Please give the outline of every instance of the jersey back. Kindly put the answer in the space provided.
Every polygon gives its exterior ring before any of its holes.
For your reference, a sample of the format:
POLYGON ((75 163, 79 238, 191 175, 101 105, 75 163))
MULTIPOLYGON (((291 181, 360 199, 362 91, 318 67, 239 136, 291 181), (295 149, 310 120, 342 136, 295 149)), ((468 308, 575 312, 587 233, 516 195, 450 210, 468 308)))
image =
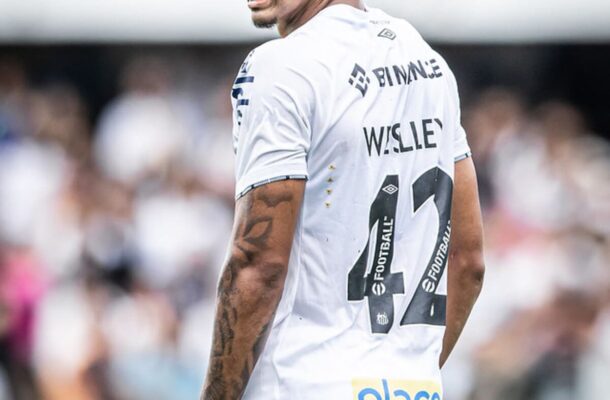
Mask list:
POLYGON ((459 102, 455 80, 447 64, 405 20, 396 19, 377 9, 362 11, 343 4, 329 7, 286 38, 272 41, 256 49, 244 62, 233 87, 234 139, 237 162, 237 198, 261 184, 283 179, 307 179, 302 209, 296 230, 284 292, 267 345, 253 373, 244 399, 355 399, 359 400, 442 399, 442 390, 438 362, 444 331, 446 303, 446 267, 451 226, 450 215, 455 161, 470 155, 465 133, 460 124, 459 102))

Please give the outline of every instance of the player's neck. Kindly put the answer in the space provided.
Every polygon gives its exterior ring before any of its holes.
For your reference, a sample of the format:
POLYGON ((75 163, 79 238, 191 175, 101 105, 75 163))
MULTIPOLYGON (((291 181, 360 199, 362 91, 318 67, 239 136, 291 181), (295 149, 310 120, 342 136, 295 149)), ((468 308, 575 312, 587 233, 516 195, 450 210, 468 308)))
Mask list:
POLYGON ((345 4, 354 7, 358 9, 365 10, 364 4, 362 0, 314 0, 316 1, 311 1, 294 15, 287 19, 278 21, 278 30, 281 36, 285 37, 303 25, 324 9, 332 5, 341 4, 345 4))

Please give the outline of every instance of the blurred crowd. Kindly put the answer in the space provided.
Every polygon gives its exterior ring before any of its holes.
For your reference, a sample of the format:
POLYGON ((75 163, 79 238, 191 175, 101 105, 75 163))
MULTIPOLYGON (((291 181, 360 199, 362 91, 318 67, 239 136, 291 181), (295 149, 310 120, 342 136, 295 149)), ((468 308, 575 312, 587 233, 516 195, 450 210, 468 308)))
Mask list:
POLYGON ((143 57, 130 62, 121 74, 120 92, 104 109, 93 127, 83 98, 69 82, 55 82, 38 87, 29 83, 25 69, 13 60, 0 64, 0 326, 3 398, 28 399, 194 399, 199 389, 207 357, 216 278, 223 259, 232 224, 233 183, 230 108, 229 99, 218 100, 230 90, 230 82, 220 82, 199 93, 181 77, 175 76, 167 61, 143 57), (207 101, 213 108, 208 109, 201 93, 214 97, 217 90, 219 98, 207 101))
POLYGON ((609 142, 588 131, 585 117, 572 105, 558 101, 530 104, 506 89, 493 88, 484 91, 464 110, 463 119, 477 168, 484 219, 487 274, 483 291, 461 340, 444 373, 450 395, 447 399, 496 400, 577 400, 608 397, 606 385, 610 370, 610 148, 609 142))
MULTIPOLYGON (((14 59, 0 60, 0 399, 99 400, 196 399, 208 358, 216 281, 231 231, 233 202, 233 159, 229 94, 233 70, 217 82, 176 70, 171 60, 139 56, 124 65, 115 98, 93 119, 86 101, 70 81, 32 84, 26 67, 14 59)), ((548 400, 603 398, 610 365, 610 146, 603 138, 588 131, 585 118, 575 106, 556 100, 534 105, 507 89, 489 88, 464 104, 463 120, 477 164, 486 231, 486 285, 462 339, 444 372, 448 400, 548 400)))

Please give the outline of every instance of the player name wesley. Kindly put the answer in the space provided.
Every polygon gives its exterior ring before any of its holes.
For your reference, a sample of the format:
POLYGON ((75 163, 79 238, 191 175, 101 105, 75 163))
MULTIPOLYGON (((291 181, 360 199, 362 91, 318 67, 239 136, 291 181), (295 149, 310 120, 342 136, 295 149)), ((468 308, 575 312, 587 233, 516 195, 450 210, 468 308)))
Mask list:
POLYGON ((409 121, 407 130, 410 132, 404 132, 401 123, 396 123, 392 125, 377 127, 363 128, 364 138, 366 142, 369 157, 405 153, 425 149, 436 148, 437 144, 435 138, 437 130, 442 130, 443 124, 439 118, 425 119, 419 121, 409 121))

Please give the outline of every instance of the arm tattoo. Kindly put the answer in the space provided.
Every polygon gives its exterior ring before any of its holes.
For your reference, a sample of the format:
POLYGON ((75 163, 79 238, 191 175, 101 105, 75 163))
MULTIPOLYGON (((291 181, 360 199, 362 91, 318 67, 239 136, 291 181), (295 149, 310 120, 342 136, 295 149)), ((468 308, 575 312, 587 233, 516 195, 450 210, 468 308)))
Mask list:
POLYGON ((207 378, 201 400, 239 400, 242 396, 256 363, 262 352, 270 332, 276 308, 279 302, 285 274, 285 265, 275 262, 266 261, 268 255, 279 249, 274 249, 280 240, 286 241, 287 231, 291 243, 294 226, 288 228, 283 223, 294 204, 295 198, 293 191, 272 189, 268 184, 252 191, 245 196, 238 207, 236 232, 233 241, 233 255, 226 264, 218 288, 218 298, 213 341, 207 378), (255 268, 265 290, 249 291, 245 281, 240 279, 240 273, 249 268, 255 268))

